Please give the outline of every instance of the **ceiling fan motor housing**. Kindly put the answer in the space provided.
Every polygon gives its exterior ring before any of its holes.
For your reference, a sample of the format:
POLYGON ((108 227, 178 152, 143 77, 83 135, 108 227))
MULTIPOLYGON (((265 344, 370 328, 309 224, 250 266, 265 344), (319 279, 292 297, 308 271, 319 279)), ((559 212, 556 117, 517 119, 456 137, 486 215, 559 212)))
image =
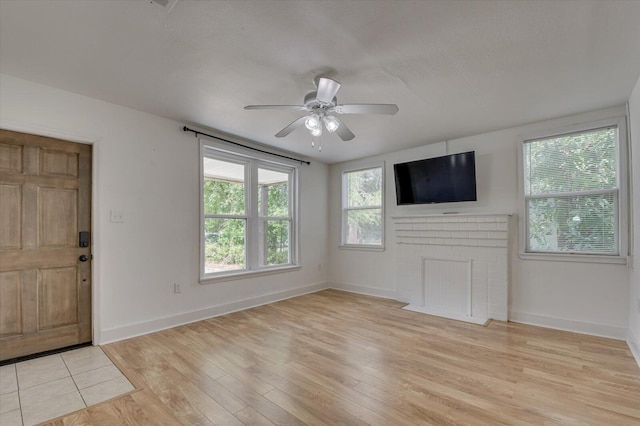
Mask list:
POLYGON ((322 102, 317 99, 317 93, 318 92, 314 91, 307 94, 304 98, 304 105, 311 111, 317 110, 317 109, 321 108, 325 109, 333 107, 337 104, 337 97, 334 97, 332 101, 328 104, 322 102))
POLYGON ((306 111, 311 113, 295 120, 275 135, 277 137, 285 137, 299 127, 306 126, 313 136, 321 136, 323 126, 331 133, 335 133, 344 141, 352 140, 355 136, 351 131, 335 114, 383 114, 392 115, 398 113, 398 107, 394 104, 352 104, 338 105, 336 94, 342 85, 333 79, 320 77, 316 83, 317 90, 306 94, 304 98, 304 105, 247 105, 244 109, 284 109, 306 111))

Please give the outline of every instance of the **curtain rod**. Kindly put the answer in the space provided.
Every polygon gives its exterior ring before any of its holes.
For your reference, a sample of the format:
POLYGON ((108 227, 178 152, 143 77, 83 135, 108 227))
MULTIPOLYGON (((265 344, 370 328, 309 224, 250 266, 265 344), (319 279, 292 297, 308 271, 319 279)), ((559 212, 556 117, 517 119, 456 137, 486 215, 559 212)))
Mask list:
POLYGON ((259 152, 299 162, 302 164, 310 165, 310 162, 295 158, 271 152, 263 150, 246 145, 236 142, 219 137, 188 128, 187 126, 184 126, 182 130, 185 132, 194 132, 195 136, 202 135, 228 143, 248 149, 259 152))

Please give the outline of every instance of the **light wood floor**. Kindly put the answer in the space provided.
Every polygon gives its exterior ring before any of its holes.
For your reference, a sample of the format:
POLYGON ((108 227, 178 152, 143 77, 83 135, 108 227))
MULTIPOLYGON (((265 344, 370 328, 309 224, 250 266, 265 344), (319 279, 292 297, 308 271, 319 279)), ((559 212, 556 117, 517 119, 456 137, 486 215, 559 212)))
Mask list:
POLYGON ((104 346, 105 351, 139 391, 51 422, 56 425, 94 424, 217 425, 325 424, 372 425, 468 424, 472 425, 569 424, 640 425, 640 371, 625 342, 497 321, 483 327, 401 310, 399 302, 328 290, 104 346))

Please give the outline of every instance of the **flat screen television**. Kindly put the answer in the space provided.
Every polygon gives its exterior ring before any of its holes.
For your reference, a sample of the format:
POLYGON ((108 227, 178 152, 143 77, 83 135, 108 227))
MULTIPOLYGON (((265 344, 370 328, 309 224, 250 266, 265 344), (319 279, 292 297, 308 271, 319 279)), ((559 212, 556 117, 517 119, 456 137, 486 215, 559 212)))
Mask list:
POLYGON ((467 152, 403 163, 394 164, 397 205, 403 205, 476 201, 475 151, 467 152))

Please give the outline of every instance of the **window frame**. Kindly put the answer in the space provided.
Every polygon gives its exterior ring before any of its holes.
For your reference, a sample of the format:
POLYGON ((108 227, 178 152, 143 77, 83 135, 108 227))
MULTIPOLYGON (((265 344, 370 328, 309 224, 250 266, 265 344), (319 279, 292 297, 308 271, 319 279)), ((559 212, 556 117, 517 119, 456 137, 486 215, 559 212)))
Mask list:
POLYGON ((271 157, 242 148, 232 149, 227 146, 212 140, 200 138, 199 155, 199 228, 200 232, 199 241, 199 283, 205 284, 289 271, 299 269, 298 237, 299 233, 298 207, 298 163, 280 160, 274 161, 271 157), (259 206, 257 205, 259 188, 258 179, 258 168, 276 171, 288 174, 288 184, 289 216, 274 218, 280 220, 289 220, 289 263, 269 266, 260 264, 260 224, 262 219, 275 219, 260 216, 259 206), (204 214, 204 170, 203 163, 205 157, 245 165, 245 215, 204 214), (205 273, 205 219, 210 217, 221 218, 246 218, 245 239, 245 268, 236 270, 205 273))
POLYGON ((339 248, 344 249, 349 249, 371 251, 384 251, 385 247, 385 191, 386 182, 385 175, 385 164, 383 160, 382 162, 370 163, 344 169, 341 174, 341 190, 342 194, 341 201, 341 242, 339 248), (347 181, 347 177, 349 173, 373 169, 381 168, 381 204, 378 206, 368 206, 353 208, 348 208, 348 192, 346 189, 347 181), (375 209, 380 209, 381 219, 381 240, 380 244, 350 244, 346 242, 347 229, 348 225, 347 220, 347 211, 354 210, 375 209))
MULTIPOLYGON (((274 171, 288 174, 288 205, 289 209, 288 216, 262 216, 258 205, 256 208, 255 215, 251 216, 254 221, 253 225, 257 230, 258 238, 261 224, 270 221, 289 221, 289 237, 290 241, 289 262, 285 264, 271 265, 261 265, 261 259, 260 246, 256 244, 252 249, 256 251, 255 256, 257 264, 261 269, 272 269, 290 266, 295 262, 297 258, 291 249, 293 245, 292 238, 295 226, 297 222, 294 217, 294 213, 297 209, 293 207, 296 197, 293 195, 295 186, 294 182, 297 171, 294 167, 287 166, 277 163, 265 161, 260 159, 256 161, 254 170, 257 177, 258 169, 274 171)), ((257 178, 255 181, 256 186, 255 193, 257 202, 259 189, 257 178)), ((252 194, 255 192, 252 189, 252 194)))
MULTIPOLYGON (((615 117, 543 131, 533 132, 523 136, 518 146, 518 168, 520 221, 519 222, 519 258, 526 260, 570 261, 626 264, 628 260, 628 205, 629 195, 628 191, 627 134, 626 117, 615 117), (617 163, 616 190, 597 190, 584 192, 613 193, 617 204, 614 212, 616 224, 616 234, 614 235, 617 254, 598 254, 532 251, 528 251, 529 231, 529 220, 527 204, 530 199, 540 198, 540 196, 527 196, 525 192, 525 181, 524 149, 526 144, 538 140, 591 131, 608 127, 617 127, 616 159, 617 163)), ((567 195, 580 195, 582 191, 568 192, 567 195)))

